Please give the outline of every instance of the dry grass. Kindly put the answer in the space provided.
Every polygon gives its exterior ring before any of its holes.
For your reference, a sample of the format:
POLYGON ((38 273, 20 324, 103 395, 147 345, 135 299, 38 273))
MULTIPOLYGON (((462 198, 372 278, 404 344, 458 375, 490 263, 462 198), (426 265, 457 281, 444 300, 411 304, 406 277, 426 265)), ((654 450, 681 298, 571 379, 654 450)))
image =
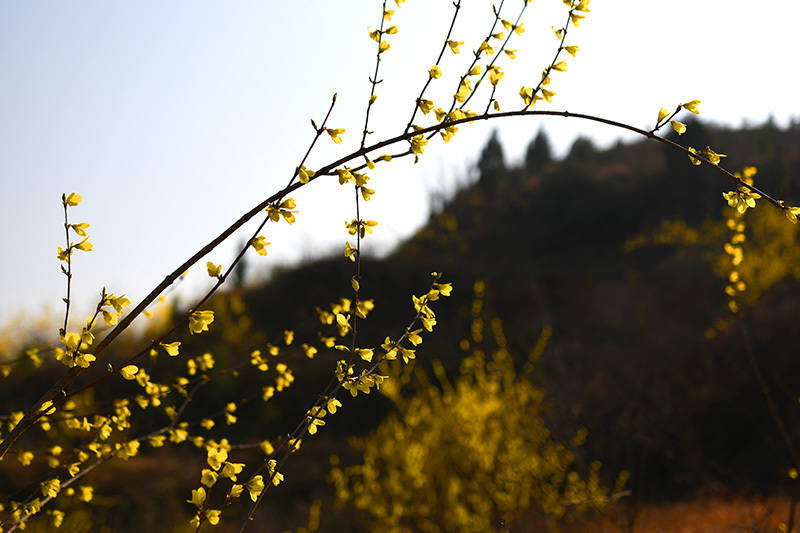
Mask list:
POLYGON ((766 498, 726 497, 704 497, 685 502, 662 504, 644 504, 634 513, 630 506, 621 505, 611 514, 565 525, 559 530, 563 533, 772 533, 781 531, 780 526, 788 517, 790 502, 788 497, 775 496, 766 498))

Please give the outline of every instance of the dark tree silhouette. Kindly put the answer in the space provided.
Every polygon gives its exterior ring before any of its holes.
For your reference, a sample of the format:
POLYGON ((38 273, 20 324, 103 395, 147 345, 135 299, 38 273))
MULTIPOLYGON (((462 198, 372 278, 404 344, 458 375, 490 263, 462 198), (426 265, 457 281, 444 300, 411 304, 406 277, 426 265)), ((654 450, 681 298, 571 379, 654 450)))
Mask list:
POLYGON ((497 130, 493 130, 487 143, 482 150, 477 166, 480 174, 479 181, 480 186, 483 192, 486 197, 491 197, 496 189, 498 182, 505 173, 506 169, 503 150, 497 136, 497 130))
POLYGON ((568 153, 568 159, 580 164, 593 162, 597 154, 597 149, 590 138, 582 136, 578 136, 574 141, 568 153))
POLYGON ((534 139, 530 142, 527 148, 525 158, 525 169, 529 172, 536 172, 552 160, 552 150, 549 138, 543 128, 541 128, 534 139))

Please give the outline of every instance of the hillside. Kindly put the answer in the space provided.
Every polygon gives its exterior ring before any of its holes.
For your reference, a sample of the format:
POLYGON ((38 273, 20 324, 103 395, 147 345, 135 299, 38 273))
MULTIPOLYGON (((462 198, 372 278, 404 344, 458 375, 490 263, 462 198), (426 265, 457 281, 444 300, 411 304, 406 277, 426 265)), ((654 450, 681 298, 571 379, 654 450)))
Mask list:
MULTIPOLYGON (((364 261, 362 288, 378 305, 361 331, 366 344, 376 343, 399 329, 409 314, 409 292, 423 290, 430 270, 442 271, 456 288, 454 298, 442 304, 437 331, 421 352, 420 365, 437 357, 453 372, 460 362, 459 340, 468 336, 471 285, 478 279, 487 283, 487 314, 502 318, 512 351, 522 362, 547 323, 554 332, 539 367, 541 382, 550 393, 552 428, 566 435, 582 424, 591 431, 586 455, 601 457, 611 470, 632 469, 634 490, 645 498, 681 495, 712 483, 766 491, 785 477, 788 460, 735 331, 709 339, 707 330, 727 315, 723 280, 715 269, 727 235, 722 222, 726 206, 721 193, 730 187, 717 173, 690 166, 684 156, 671 154, 655 143, 635 143, 600 152, 579 143, 565 160, 544 162, 535 168, 508 168, 494 160, 477 184, 457 192, 416 235, 383 261, 364 261), (695 241, 658 244, 652 237, 663 231, 662 221, 677 221, 694 231, 695 241), (630 246, 638 238, 651 244, 630 246)), ((681 141, 694 146, 712 146, 729 153, 727 168, 758 165, 758 184, 790 200, 800 196, 800 127, 781 130, 770 125, 734 131, 694 123, 681 141)), ((753 307, 741 312, 760 363, 790 420, 796 421, 795 395, 800 388, 800 367, 789 349, 799 340, 790 310, 800 293, 797 277, 789 276, 767 291, 753 307)), ((348 294, 342 282, 350 277, 350 265, 336 257, 280 273, 267 285, 244 296, 259 328, 271 331, 277 303, 290 297, 309 304, 294 307, 308 310, 348 294)), ((344 434, 364 430, 382 416, 379 401, 366 412, 358 405, 354 421, 336 420, 344 434)), ((491 152, 482 161, 499 159, 491 152)), ((282 314, 282 322, 298 318, 282 314)))

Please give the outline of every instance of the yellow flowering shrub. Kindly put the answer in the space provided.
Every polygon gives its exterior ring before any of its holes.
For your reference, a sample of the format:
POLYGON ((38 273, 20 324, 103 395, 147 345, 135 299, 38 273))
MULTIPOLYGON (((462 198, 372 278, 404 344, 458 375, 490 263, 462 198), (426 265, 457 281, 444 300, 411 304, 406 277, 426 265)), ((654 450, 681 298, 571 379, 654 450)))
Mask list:
MULTIPOLYGON (((545 330, 526 367, 527 372, 519 374, 505 344, 500 322, 495 319, 492 324, 499 347, 487 358, 482 348, 477 348, 463 360, 458 374, 451 384, 438 360, 434 366, 440 385, 430 382, 423 371, 417 370, 417 387, 412 397, 405 398, 395 380, 388 383, 381 391, 395 402, 398 411, 389 415, 371 436, 353 441, 363 456, 363 464, 340 466, 338 457, 333 457, 330 478, 336 489, 338 503, 360 509, 370 532, 442 531, 484 532, 494 530, 502 521, 513 529, 514 522, 524 518, 525 523, 559 520, 573 514, 604 508, 614 502, 611 493, 600 481, 600 463, 595 461, 584 476, 578 472, 574 450, 586 439, 586 430, 579 430, 571 443, 561 443, 553 438, 542 417, 545 397, 543 390, 532 383, 528 374, 545 347, 550 330, 545 330)), ((476 284, 475 316, 472 323, 472 339, 482 339, 481 298, 483 283, 476 284)), ((622 473, 615 488, 618 494, 628 474, 622 473)))

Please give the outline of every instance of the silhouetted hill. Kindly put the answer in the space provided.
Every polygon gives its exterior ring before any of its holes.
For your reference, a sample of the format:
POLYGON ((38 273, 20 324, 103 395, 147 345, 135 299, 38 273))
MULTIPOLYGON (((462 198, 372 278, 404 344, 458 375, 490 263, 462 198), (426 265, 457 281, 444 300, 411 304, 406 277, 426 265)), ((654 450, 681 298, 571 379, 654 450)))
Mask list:
MULTIPOLYGON (((453 298, 438 305, 439 326, 419 352, 420 365, 439 357, 452 372, 460 361, 459 340, 467 336, 472 283, 486 280, 488 313, 502 318, 512 351, 523 361, 545 324, 553 325, 553 337, 540 365, 541 383, 549 389, 553 430, 565 436, 582 424, 591 430, 586 456, 602 458, 611 469, 632 469, 634 487, 649 496, 681 492, 715 481, 761 489, 779 483, 789 462, 735 333, 710 340, 703 334, 725 313, 724 283, 711 266, 727 237, 719 227, 725 203, 721 194, 731 187, 719 173, 690 165, 687 158, 650 141, 597 150, 590 143, 574 147, 568 159, 553 162, 544 157, 539 168, 505 168, 496 138, 484 151, 486 162, 479 184, 457 192, 419 231, 384 260, 363 260, 362 293, 376 300, 376 309, 360 329, 363 345, 376 345, 387 335, 397 335, 410 316, 410 293, 424 291, 431 270, 442 271, 456 288, 453 298), (700 241, 691 246, 653 245, 626 251, 625 242, 657 231, 663 220, 678 220, 700 230, 700 241)), ((772 125, 730 131, 694 121, 681 142, 701 148, 709 145, 730 155, 723 163, 730 170, 757 164, 759 185, 790 201, 800 199, 800 128, 779 129, 772 125)), ((350 295, 347 285, 353 267, 338 256, 277 274, 268 284, 244 295, 256 327, 273 339, 284 326, 303 320, 314 331, 314 308, 350 295)), ((800 340, 791 319, 800 289, 796 279, 788 279, 767 294, 745 318, 761 365, 774 387, 785 415, 796 422, 795 395, 800 389, 800 366, 787 348, 800 340)), ((333 434, 362 433, 377 422, 388 407, 382 401, 360 402, 348 411, 352 418, 331 424, 333 434)), ((292 393, 299 399, 310 396, 311 384, 329 373, 335 354, 322 354, 297 375, 305 376, 292 393)))

